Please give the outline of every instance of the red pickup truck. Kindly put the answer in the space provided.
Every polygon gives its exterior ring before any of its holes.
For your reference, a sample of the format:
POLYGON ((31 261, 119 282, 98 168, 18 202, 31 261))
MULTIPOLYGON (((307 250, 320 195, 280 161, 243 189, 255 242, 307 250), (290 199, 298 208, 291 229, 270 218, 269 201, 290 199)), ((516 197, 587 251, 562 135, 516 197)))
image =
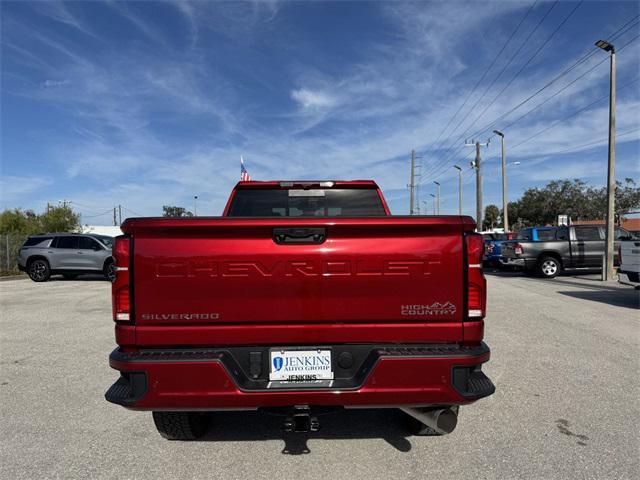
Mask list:
POLYGON ((127 219, 122 226, 123 235, 115 239, 114 254, 117 274, 112 286, 116 341, 119 346, 110 354, 110 366, 120 372, 120 377, 105 395, 108 401, 136 410, 151 410, 158 431, 167 439, 195 439, 206 431, 208 411, 265 409, 283 414, 287 431, 317 431, 317 412, 359 407, 400 408, 411 416, 420 434, 448 434, 456 427, 458 407, 492 394, 496 388, 480 369, 491 355, 483 339, 486 285, 482 270, 483 240, 470 216, 391 216, 380 189, 373 181, 275 182, 240 182, 233 190, 222 217, 127 219))

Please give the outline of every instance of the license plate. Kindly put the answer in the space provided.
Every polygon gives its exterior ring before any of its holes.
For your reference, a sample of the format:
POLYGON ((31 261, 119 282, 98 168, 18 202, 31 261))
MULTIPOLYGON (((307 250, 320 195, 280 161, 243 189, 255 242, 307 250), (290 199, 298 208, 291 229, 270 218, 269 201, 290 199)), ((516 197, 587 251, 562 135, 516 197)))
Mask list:
POLYGON ((319 380, 329 380, 333 379, 333 373, 331 361, 331 350, 272 350, 270 353, 270 377, 270 381, 308 382, 319 380))

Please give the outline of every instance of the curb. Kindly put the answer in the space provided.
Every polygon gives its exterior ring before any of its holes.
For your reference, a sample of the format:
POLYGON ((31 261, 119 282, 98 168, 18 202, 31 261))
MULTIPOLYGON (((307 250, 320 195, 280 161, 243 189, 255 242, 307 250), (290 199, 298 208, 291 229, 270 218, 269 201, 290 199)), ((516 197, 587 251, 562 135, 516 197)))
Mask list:
POLYGON ((28 279, 28 276, 26 275, 13 275, 9 276, 0 276, 0 282, 12 281, 19 280, 28 279))

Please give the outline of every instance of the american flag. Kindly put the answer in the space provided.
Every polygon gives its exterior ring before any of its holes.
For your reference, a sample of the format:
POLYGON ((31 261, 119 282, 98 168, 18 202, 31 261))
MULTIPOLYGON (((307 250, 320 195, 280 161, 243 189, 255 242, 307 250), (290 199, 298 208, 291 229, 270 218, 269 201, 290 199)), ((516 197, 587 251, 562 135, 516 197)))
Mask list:
POLYGON ((241 170, 240 181, 249 181, 252 179, 251 178, 244 164, 243 158, 242 156, 240 157, 241 161, 241 170))

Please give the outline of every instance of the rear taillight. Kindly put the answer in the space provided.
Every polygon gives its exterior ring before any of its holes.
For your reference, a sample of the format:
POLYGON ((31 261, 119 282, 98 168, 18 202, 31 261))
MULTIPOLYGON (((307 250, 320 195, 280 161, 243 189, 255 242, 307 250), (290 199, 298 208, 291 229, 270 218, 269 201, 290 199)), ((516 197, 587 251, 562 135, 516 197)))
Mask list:
POLYGON ((522 255, 523 253, 523 248, 521 244, 517 243, 514 246, 514 253, 517 255, 522 255))
POLYGON ((113 321, 130 321, 130 273, 129 269, 130 265, 130 237, 122 235, 115 238, 113 253, 115 268, 115 278, 112 285, 113 321))
POLYGON ((482 265, 483 237, 479 234, 473 233, 466 234, 467 266, 468 270, 467 303, 468 317, 473 318, 483 318, 486 313, 486 281, 483 274, 482 265))

